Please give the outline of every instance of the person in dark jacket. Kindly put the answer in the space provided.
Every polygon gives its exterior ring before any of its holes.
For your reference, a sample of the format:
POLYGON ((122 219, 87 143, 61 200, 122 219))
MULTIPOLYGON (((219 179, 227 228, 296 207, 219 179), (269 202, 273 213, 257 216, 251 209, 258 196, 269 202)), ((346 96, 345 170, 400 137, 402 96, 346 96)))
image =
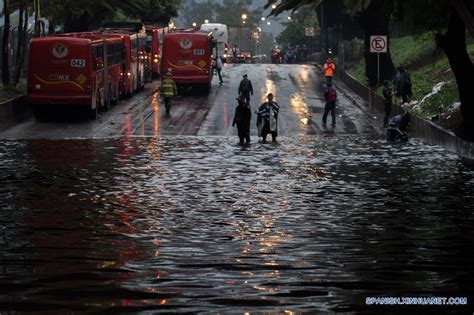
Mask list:
POLYGON ((243 77, 242 81, 240 82, 238 90, 238 94, 244 96, 245 99, 247 104, 250 104, 250 95, 254 95, 252 83, 248 78, 247 74, 244 74, 243 77))
POLYGON ((402 66, 397 67, 398 71, 398 72, 395 78, 394 83, 395 92, 397 96, 402 98, 402 103, 407 103, 409 102, 409 98, 412 94, 412 85, 411 78, 409 72, 402 66))
POLYGON ((391 113, 392 105, 392 90, 387 80, 385 80, 384 83, 383 95, 384 99, 383 101, 384 103, 384 110, 385 114, 383 122, 383 127, 387 127, 388 125, 389 118, 391 113))
POLYGON ((258 136, 263 138, 263 143, 266 143, 266 138, 268 134, 271 134, 273 143, 275 142, 278 135, 278 122, 279 106, 277 102, 273 101, 273 94, 269 93, 267 97, 268 101, 262 104, 257 111, 257 122, 258 136))
POLYGON ((246 102, 244 97, 241 94, 236 100, 238 101, 238 105, 236 108, 234 117, 232 125, 234 128, 237 124, 238 136, 240 141, 239 144, 242 145, 250 143, 250 129, 251 111, 250 106, 246 102))
POLYGON ((407 130, 410 123, 410 117, 407 108, 403 105, 402 110, 403 112, 399 115, 393 117, 390 121, 387 129, 386 134, 387 141, 394 142, 407 142, 408 140, 407 130))
POLYGON ((332 127, 336 127, 336 113, 335 111, 336 107, 337 93, 334 87, 330 84, 328 84, 325 91, 324 96, 326 102, 325 105, 324 113, 322 117, 322 122, 325 127, 326 124, 328 113, 331 112, 332 120, 332 127))

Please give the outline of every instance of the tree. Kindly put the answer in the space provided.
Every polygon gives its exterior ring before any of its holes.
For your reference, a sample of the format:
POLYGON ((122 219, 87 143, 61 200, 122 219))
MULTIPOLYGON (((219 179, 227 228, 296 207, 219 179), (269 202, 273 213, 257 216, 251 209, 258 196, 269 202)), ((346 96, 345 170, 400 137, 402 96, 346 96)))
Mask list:
POLYGON ((26 54, 27 46, 27 40, 28 18, 28 5, 27 0, 20 0, 19 5, 19 14, 18 33, 16 53, 15 64, 14 70, 12 78, 12 84, 15 85, 20 81, 21 72, 22 70, 26 54))
POLYGON ((34 4, 35 22, 34 26, 35 32, 35 37, 40 37, 42 32, 41 31, 42 27, 41 20, 41 1, 39 0, 33 0, 34 4))
POLYGON ((243 13, 247 15, 246 23, 246 27, 254 28, 260 23, 260 19, 262 15, 262 11, 258 9, 252 11, 249 7, 252 1, 244 0, 239 0, 235 1, 231 0, 224 0, 222 5, 217 12, 216 21, 221 21, 221 23, 225 24, 229 27, 240 27, 242 22, 241 17, 243 13))
POLYGON ((216 21, 216 10, 220 8, 220 5, 216 5, 212 3, 208 0, 204 2, 198 3, 194 0, 190 1, 182 2, 181 13, 180 17, 184 27, 191 27, 194 22, 198 25, 202 24, 207 19, 211 21, 216 21))
MULTIPOLYGON (((473 9, 469 10, 468 0, 458 0, 416 1, 400 0, 398 4, 401 14, 396 17, 400 20, 412 20, 418 32, 429 31, 435 31, 438 45, 445 52, 456 80, 461 104, 461 111, 463 118, 463 124, 455 131, 458 136, 470 141, 474 141, 474 91, 472 88, 472 78, 474 78, 474 66, 467 51, 466 36, 466 23, 461 16, 467 16, 472 19, 473 9)), ((471 31, 474 37, 474 31, 470 23, 471 31)))
MULTIPOLYGON (((291 17, 291 21, 286 23, 286 27, 283 32, 279 34, 277 38, 277 42, 282 45, 294 46, 304 44, 309 40, 305 33, 305 27, 316 27, 318 23, 316 13, 314 9, 304 10, 299 10, 291 17)), ((314 41, 315 37, 310 40, 314 41)))
POLYGON ((10 0, 4 0, 4 5, 3 9, 4 21, 3 35, 2 46, 2 81, 4 86, 10 85, 10 79, 9 50, 9 46, 10 24, 10 0))
POLYGON ((388 39, 389 44, 390 38, 389 30, 391 15, 394 9, 393 0, 387 0, 355 1, 345 0, 346 7, 348 8, 350 14, 354 17, 364 30, 364 36, 366 75, 370 86, 376 86, 385 80, 389 80, 393 78, 395 70, 391 57, 390 48, 386 53, 378 55, 370 52, 370 35, 386 35, 388 39), (380 81, 378 81, 379 77, 377 71, 377 60, 380 56, 380 81))
POLYGON ((95 1, 93 0, 41 0, 47 3, 43 14, 57 25, 63 24, 65 32, 85 31, 99 28, 106 20, 111 19, 119 12, 123 12, 130 19, 158 20, 167 19, 176 15, 181 0, 140 0, 132 1, 110 0, 95 1))

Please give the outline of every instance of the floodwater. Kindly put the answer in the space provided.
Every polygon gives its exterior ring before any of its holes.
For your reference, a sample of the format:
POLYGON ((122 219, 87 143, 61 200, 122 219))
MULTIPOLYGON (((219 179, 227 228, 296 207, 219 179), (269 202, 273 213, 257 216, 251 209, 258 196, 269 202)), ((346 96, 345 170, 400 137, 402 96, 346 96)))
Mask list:
MULTIPOLYGON (((457 296, 474 298, 474 267, 473 167, 439 147, 426 145, 415 140, 404 146, 388 145, 380 136, 348 135, 281 137, 279 144, 254 143, 248 148, 237 147, 236 138, 188 136, 67 140, 0 141, 0 312, 36 311, 45 314, 71 312, 119 312, 136 313, 173 312, 206 313, 344 312, 353 313, 404 310, 394 306, 367 306, 364 299, 371 296, 457 296)), ((470 306, 437 306, 436 313, 463 311, 470 306)))

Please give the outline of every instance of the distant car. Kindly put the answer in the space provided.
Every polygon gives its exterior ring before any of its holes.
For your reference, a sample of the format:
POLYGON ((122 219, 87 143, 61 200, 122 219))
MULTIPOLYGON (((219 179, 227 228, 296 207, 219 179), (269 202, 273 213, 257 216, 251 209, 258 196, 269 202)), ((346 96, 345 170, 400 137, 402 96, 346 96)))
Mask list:
POLYGON ((267 55, 266 54, 263 54, 259 55, 255 55, 252 57, 253 61, 253 63, 264 63, 268 62, 267 57, 267 55))
POLYGON ((237 54, 237 59, 238 63, 252 63, 253 61, 252 57, 252 53, 248 52, 239 52, 238 56, 237 54))

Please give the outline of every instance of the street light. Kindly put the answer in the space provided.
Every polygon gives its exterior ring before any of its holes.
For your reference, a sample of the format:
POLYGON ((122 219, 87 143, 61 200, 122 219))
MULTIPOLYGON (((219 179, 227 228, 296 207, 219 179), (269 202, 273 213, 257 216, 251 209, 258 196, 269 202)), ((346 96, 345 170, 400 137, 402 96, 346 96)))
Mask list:
POLYGON ((205 24, 208 24, 209 22, 208 18, 207 20, 206 18, 204 21, 205 24))
MULTIPOLYGON (((260 22, 260 27, 258 28, 260 35, 261 33, 260 37, 261 39, 260 41, 264 40, 263 39, 263 23, 266 19, 266 18, 262 16, 260 22)), ((257 51, 258 54, 258 44, 256 49, 257 51)))
POLYGON ((197 25, 194 21, 192 24, 193 27, 196 27, 197 25))
POLYGON ((242 22, 239 29, 239 51, 241 48, 241 43, 242 31, 242 27, 246 22, 247 16, 248 15, 244 13, 244 14, 241 15, 242 22))

